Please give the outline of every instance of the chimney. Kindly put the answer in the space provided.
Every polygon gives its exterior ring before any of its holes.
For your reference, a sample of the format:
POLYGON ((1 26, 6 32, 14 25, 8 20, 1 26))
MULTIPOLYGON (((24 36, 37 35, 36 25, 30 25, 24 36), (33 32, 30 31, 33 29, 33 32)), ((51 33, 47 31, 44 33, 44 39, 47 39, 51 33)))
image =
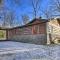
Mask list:
POLYGON ((40 19, 42 19, 41 15, 39 18, 40 19))

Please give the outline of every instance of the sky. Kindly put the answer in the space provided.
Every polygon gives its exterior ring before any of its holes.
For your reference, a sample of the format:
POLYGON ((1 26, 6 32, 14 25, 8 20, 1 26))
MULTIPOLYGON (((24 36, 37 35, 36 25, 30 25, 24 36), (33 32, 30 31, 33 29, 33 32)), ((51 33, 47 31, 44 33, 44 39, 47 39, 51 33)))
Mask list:
MULTIPOLYGON (((4 8, 13 12, 15 15, 16 16, 15 19, 16 24, 19 25, 22 23, 22 19, 21 16, 25 14, 28 14, 31 21, 33 18, 33 14, 32 13, 33 9, 30 2, 32 1, 30 0, 17 0, 14 2, 14 0, 4 0, 4 8), (15 2, 17 2, 18 1, 20 3, 16 4, 15 2)), ((48 6, 49 2, 49 0, 40 0, 43 1, 39 4, 41 4, 41 9, 45 10, 48 6)), ((38 15, 38 17, 41 16, 44 18, 44 17, 43 13, 39 12, 38 15)))

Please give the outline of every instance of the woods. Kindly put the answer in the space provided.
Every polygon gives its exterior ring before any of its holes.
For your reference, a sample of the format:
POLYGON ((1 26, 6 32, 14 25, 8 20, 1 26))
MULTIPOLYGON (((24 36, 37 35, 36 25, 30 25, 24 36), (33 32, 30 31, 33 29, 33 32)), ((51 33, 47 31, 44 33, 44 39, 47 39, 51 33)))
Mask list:
MULTIPOLYGON (((7 2, 5 0, 0 0, 0 20, 2 23, 0 25, 5 26, 9 25, 9 26, 14 26, 14 25, 17 25, 15 20, 19 21, 17 19, 19 19, 20 22, 20 24, 18 24, 18 25, 22 25, 21 21, 23 22, 23 24, 25 24, 29 22, 32 17, 32 19, 37 18, 41 16, 43 18, 49 19, 60 16, 60 0, 49 0, 49 2, 46 8, 43 9, 42 6, 43 5, 43 2, 44 0, 31 0, 31 1, 30 0, 28 6, 30 6, 31 9, 32 9, 30 13, 27 13, 27 11, 24 10, 29 8, 28 7, 27 8, 23 8, 22 12, 19 12, 19 14, 21 14, 20 16, 21 18, 19 18, 17 15, 18 15, 18 14, 16 14, 16 12, 14 12, 14 10, 15 8, 20 8, 21 9, 22 6, 22 7, 24 2, 22 2, 22 0, 11 0, 11 1, 9 1, 12 4, 11 6, 13 9, 10 9, 10 7, 5 6, 5 2, 7 2), (25 11, 25 13, 23 13, 23 10, 25 11), (12 5, 15 5, 12 7, 12 5), (32 14, 32 16, 30 14, 32 14), (14 7, 16 7, 14 8, 14 7), (16 19, 16 18, 18 18, 16 19), (22 3, 21 3, 22 2, 22 3), (23 14, 22 14, 23 13, 23 14), (21 21, 20 20, 21 20, 21 21)), ((16 9, 15 11, 18 10, 16 9)), ((27 3, 25 2, 25 3, 27 3)))

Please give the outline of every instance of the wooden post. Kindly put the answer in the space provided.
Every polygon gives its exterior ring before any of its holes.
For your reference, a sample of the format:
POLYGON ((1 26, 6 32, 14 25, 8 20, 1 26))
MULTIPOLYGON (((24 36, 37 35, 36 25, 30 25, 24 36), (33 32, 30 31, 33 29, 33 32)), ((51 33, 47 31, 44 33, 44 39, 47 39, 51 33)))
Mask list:
POLYGON ((6 30, 6 40, 8 40, 8 30, 6 30))

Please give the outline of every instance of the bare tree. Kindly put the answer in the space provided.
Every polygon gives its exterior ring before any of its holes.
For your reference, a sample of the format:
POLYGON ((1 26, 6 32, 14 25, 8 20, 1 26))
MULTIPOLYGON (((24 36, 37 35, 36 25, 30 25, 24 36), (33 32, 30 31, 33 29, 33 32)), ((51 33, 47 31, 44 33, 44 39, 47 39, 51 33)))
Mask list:
POLYGON ((50 4, 48 4, 46 9, 40 9, 40 10, 44 16, 48 19, 53 18, 59 16, 60 16, 60 0, 50 0, 50 4))
POLYGON ((29 16, 27 14, 23 14, 25 15, 22 15, 22 18, 23 24, 27 24, 29 21, 29 16))
POLYGON ((53 0, 52 5, 54 11, 56 11, 60 12, 60 0, 53 0))
MULTIPOLYGON (((6 27, 4 26, 12 26, 16 23, 14 23, 15 16, 14 12, 9 10, 4 4, 5 4, 4 0, 0 0, 0 21, 4 22, 2 24, 2 26, 6 27)), ((11 0, 15 5, 19 4, 18 5, 20 4, 20 0, 11 0)), ((1 24, 1 23, 0 22, 0 24, 1 24)))
POLYGON ((54 13, 53 14, 52 16, 56 16, 54 17, 59 16, 60 16, 60 0, 51 0, 50 6, 49 6, 52 11, 50 11, 54 13))
POLYGON ((21 0, 11 0, 12 4, 14 4, 16 6, 20 6, 21 4, 21 0))
POLYGON ((9 11, 7 12, 5 12, 4 15, 3 20, 4 18, 2 26, 3 25, 5 27, 12 27, 14 23, 14 20, 15 16, 13 12, 9 11))
POLYGON ((39 10, 40 12, 41 1, 43 0, 31 0, 31 4, 33 9, 33 14, 35 18, 37 17, 39 10))
POLYGON ((0 0, 0 10, 3 8, 4 4, 4 0, 0 0))
POLYGON ((0 6, 3 2, 3 0, 0 0, 0 6))
POLYGON ((45 18, 49 19, 53 17, 51 9, 50 10, 47 6, 47 8, 43 10, 42 9, 40 10, 42 14, 45 18))

